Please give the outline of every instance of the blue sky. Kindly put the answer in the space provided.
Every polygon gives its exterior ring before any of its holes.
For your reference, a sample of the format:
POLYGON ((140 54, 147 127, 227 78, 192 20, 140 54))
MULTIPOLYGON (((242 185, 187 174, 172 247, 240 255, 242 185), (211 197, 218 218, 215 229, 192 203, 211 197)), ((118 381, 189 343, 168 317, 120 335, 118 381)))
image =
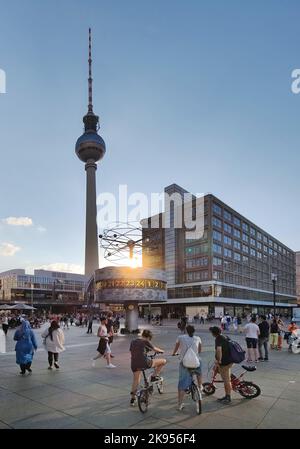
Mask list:
POLYGON ((8 3, 0 0, 0 68, 6 71, 8 93, 0 95, 1 206, 0 213, 0 270, 65 264, 69 266, 84 266, 85 167, 77 158, 74 151, 75 142, 82 132, 82 118, 87 108, 87 32, 90 25, 93 31, 94 110, 100 115, 102 136, 107 144, 107 152, 97 171, 97 191, 117 193, 119 184, 127 184, 129 192, 161 192, 165 186, 174 182, 193 192, 211 192, 293 249, 300 249, 299 169, 300 165, 300 96, 291 92, 291 71, 300 67, 300 3, 296 0, 283 1, 273 0, 242 2, 238 0, 142 0, 50 0, 12 0, 8 3), (2 221, 9 217, 30 217, 33 225, 17 226, 2 221))

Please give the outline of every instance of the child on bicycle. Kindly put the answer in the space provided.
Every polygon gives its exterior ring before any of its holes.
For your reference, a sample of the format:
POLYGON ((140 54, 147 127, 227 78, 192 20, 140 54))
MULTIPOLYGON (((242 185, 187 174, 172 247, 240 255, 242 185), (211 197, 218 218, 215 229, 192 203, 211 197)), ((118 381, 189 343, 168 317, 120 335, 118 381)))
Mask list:
POLYGON ((162 369, 166 363, 166 360, 162 358, 156 359, 152 359, 147 356, 147 352, 152 351, 157 353, 161 353, 165 352, 161 349, 152 345, 151 341, 153 336, 151 330, 144 330, 141 337, 132 341, 130 345, 131 359, 131 369, 133 373, 133 379, 130 404, 135 406, 136 398, 136 394, 138 386, 140 382, 142 370, 153 368, 154 372, 151 376, 151 382, 160 381, 160 373, 162 369))

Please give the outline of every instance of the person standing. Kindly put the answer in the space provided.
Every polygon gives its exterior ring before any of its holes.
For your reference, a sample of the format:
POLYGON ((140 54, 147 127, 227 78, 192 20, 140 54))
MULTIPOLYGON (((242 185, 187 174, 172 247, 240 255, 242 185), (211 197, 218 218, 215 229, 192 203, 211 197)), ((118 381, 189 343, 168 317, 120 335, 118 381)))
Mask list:
POLYGON ((218 326, 214 326, 209 328, 210 332, 215 339, 215 364, 214 369, 216 373, 220 373, 222 379, 224 383, 225 396, 217 400, 220 402, 227 405, 231 403, 231 393, 232 389, 231 382, 231 369, 233 364, 230 358, 229 344, 228 339, 221 334, 221 330, 218 326))
POLYGON ((16 362, 20 367, 21 371, 20 374, 23 375, 26 373, 26 369, 30 374, 32 371, 31 367, 33 358, 34 351, 37 350, 37 344, 35 335, 31 328, 29 322, 21 318, 19 326, 15 332, 14 336, 14 340, 17 341, 15 348, 16 354, 16 362))
POLYGON ((65 339, 64 338, 64 334, 57 321, 53 320, 49 328, 43 332, 41 336, 44 340, 45 348, 48 353, 49 370, 52 370, 53 360, 54 358, 54 365, 56 369, 59 369, 58 360, 59 354, 65 350, 64 343, 65 339))
POLYGON ((245 334, 246 332, 246 337, 247 353, 248 357, 247 361, 250 362, 258 362, 259 355, 257 347, 258 345, 258 340, 260 333, 259 327, 256 323, 256 317, 257 316, 253 315, 250 321, 244 328, 245 334))
POLYGON ((88 325, 87 334, 91 333, 92 334, 93 319, 94 319, 93 315, 91 313, 88 318, 88 325))
POLYGON ((107 326, 107 318, 105 317, 101 317, 100 322, 101 323, 99 327, 97 335, 100 338, 97 350, 98 351, 98 355, 97 356, 93 358, 93 366, 95 366, 95 362, 98 358, 105 357, 107 362, 107 368, 116 368, 116 366, 112 364, 111 363, 111 350, 109 344, 109 338, 107 326))
POLYGON ((278 339, 279 327, 277 321, 278 320, 274 317, 271 323, 270 328, 270 345, 271 349, 278 349, 278 339))
POLYGON ((268 361, 268 344, 270 331, 270 327, 265 315, 261 315, 261 321, 258 326, 259 326, 260 333, 258 342, 259 354, 260 356, 258 360, 263 361, 268 361), (264 345, 264 356, 263 358, 262 348, 264 345))
POLYGON ((182 410, 184 407, 183 401, 185 393, 191 386, 192 381, 191 370, 183 365, 182 360, 190 347, 199 359, 199 366, 192 370, 197 376, 198 385, 201 390, 202 386, 202 379, 201 360, 199 356, 201 352, 202 346, 201 340, 199 336, 194 336, 195 330, 194 326, 188 325, 186 328, 187 335, 181 335, 177 338, 173 352, 172 356, 176 355, 178 350, 180 349, 179 379, 178 386, 178 411, 182 410))
POLYGON ((3 319, 2 317, 2 328, 5 335, 6 337, 8 330, 9 326, 8 322, 8 318, 7 315, 4 315, 3 319))

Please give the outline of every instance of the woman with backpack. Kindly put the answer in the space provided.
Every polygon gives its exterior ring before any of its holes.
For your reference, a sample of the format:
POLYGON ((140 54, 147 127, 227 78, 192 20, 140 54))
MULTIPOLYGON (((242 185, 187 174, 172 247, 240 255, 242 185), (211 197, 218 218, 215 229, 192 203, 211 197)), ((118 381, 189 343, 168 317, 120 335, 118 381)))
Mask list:
POLYGON ((197 375, 198 384, 200 389, 202 388, 202 379, 201 360, 199 356, 201 352, 202 347, 202 343, 200 337, 194 336, 195 330, 194 326, 188 325, 186 329, 187 334, 178 336, 176 342, 172 355, 175 356, 180 348, 179 380, 178 385, 178 411, 182 410, 184 407, 183 401, 186 389, 187 390, 190 388, 192 381, 190 370, 191 368, 186 367, 185 357, 188 357, 188 352, 192 352, 191 356, 194 356, 196 363, 198 360, 198 367, 192 368, 194 373, 197 375))
POLYGON ((57 321, 53 320, 49 328, 43 332, 41 336, 44 340, 45 349, 47 350, 48 354, 49 370, 52 370, 53 360, 54 358, 54 365, 56 369, 59 369, 58 360, 59 354, 65 350, 64 345, 64 334, 57 321))

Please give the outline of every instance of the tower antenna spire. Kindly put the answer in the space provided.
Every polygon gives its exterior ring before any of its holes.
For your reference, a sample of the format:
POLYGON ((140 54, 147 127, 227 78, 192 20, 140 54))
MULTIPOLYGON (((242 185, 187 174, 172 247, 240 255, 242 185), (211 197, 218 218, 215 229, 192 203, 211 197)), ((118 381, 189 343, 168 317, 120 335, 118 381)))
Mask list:
POLYGON ((89 57, 88 61, 89 67, 88 89, 88 103, 89 101, 88 108, 88 112, 91 113, 93 112, 92 95, 92 81, 93 83, 92 74, 92 52, 91 33, 91 28, 89 28, 89 57))

